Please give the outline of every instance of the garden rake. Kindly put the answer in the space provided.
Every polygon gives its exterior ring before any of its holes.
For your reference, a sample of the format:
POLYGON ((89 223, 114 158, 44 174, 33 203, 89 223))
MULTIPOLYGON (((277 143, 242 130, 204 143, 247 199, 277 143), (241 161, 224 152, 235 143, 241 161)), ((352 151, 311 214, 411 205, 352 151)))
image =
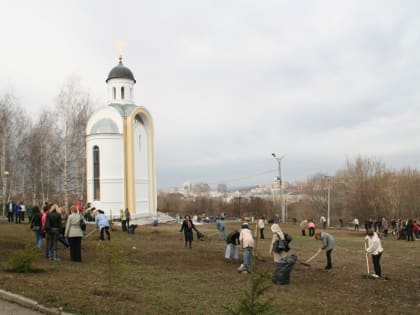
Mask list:
POLYGON ((314 255, 305 261, 300 263, 305 266, 310 266, 310 262, 315 258, 321 253, 322 249, 319 249, 314 255))

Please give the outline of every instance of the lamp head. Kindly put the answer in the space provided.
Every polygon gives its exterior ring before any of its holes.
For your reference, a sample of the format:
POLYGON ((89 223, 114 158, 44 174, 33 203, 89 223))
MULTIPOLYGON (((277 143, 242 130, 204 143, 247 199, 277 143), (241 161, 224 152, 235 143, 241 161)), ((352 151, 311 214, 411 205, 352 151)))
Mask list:
POLYGON ((272 153, 272 156, 275 157, 276 157, 275 153, 272 153))

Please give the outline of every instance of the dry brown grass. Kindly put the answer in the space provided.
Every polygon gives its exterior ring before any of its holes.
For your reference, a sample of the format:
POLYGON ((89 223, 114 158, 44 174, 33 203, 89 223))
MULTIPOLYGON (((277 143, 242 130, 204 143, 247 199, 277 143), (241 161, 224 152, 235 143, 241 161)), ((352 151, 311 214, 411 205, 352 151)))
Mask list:
MULTIPOLYGON (((79 314, 224 314, 223 305, 236 302, 249 285, 249 276, 236 273, 237 263, 226 263, 224 259, 225 242, 217 240, 215 225, 205 225, 197 227, 207 236, 205 241, 193 241, 193 249, 185 249, 179 225, 169 224, 156 227, 140 226, 134 235, 129 235, 118 230, 111 232, 112 243, 98 241, 99 232, 82 241, 82 264, 69 261, 69 252, 59 245, 60 262, 47 261, 43 257, 44 250, 40 251, 36 267, 42 272, 21 274, 10 272, 7 264, 8 258, 13 251, 35 243, 28 224, 17 225, 0 222, 0 267, 0 284, 1 288, 32 298, 47 306, 62 306, 65 310, 79 314), (109 259, 121 258, 109 265, 109 259)), ((297 263, 292 273, 291 282, 288 286, 272 286, 267 295, 274 297, 279 314, 354 314, 358 313, 389 314, 415 313, 415 307, 419 308, 420 284, 419 242, 398 241, 393 238, 385 239, 383 243, 385 250, 382 260, 383 273, 389 279, 371 280, 366 278, 366 264, 363 250, 363 233, 340 230, 331 230, 337 239, 337 248, 333 252, 334 269, 329 272, 324 271, 325 255, 320 255, 307 267, 297 263)), ((292 244, 293 251, 301 261, 313 255, 322 244, 318 241, 300 236, 298 226, 286 225, 283 229, 294 237, 292 244)), ((267 240, 258 242, 256 272, 272 271, 275 265, 267 254, 272 234, 267 227, 267 240)), ((227 223, 228 231, 239 227, 240 223, 227 223)), ((88 232, 92 230, 93 226, 88 226, 88 232)))

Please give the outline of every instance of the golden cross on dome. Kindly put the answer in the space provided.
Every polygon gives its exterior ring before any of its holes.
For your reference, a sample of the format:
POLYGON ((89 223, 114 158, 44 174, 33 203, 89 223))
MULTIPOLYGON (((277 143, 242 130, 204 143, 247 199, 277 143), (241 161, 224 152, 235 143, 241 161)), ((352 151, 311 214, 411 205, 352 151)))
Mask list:
POLYGON ((123 41, 121 40, 120 39, 117 43, 117 47, 119 51, 119 60, 122 61, 122 55, 124 47, 125 46, 123 41))

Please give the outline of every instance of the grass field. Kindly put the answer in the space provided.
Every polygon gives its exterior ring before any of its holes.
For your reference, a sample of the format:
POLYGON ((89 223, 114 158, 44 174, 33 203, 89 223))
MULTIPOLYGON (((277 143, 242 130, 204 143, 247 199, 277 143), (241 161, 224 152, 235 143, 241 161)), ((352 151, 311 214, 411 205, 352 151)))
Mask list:
MULTIPOLYGON (((82 263, 70 262, 68 250, 59 245, 60 262, 50 261, 43 258, 44 250, 40 251, 36 263, 37 273, 17 273, 10 271, 9 257, 17 249, 34 246, 34 237, 27 224, 12 224, 2 221, 0 225, 0 288, 32 298, 47 306, 62 306, 65 311, 81 314, 225 314, 224 305, 236 303, 244 294, 244 290, 249 290, 251 276, 236 272, 239 263, 233 262, 227 263, 224 259, 225 242, 217 240, 215 225, 197 226, 207 237, 202 241, 194 240, 192 249, 186 249, 177 223, 157 226, 139 226, 133 236, 122 232, 117 226, 111 235, 112 241, 99 242, 99 231, 82 241, 82 263)), ((333 253, 333 271, 324 271, 326 259, 324 252, 313 260, 310 267, 297 263, 292 272, 290 284, 285 286, 272 285, 263 298, 274 298, 275 314, 420 314, 420 242, 397 241, 393 236, 383 240, 384 252, 382 259, 383 279, 373 280, 366 277, 366 262, 363 247, 364 232, 331 229, 330 233, 336 236, 337 246, 333 253)), ((321 246, 321 242, 308 237, 301 237, 298 226, 286 225, 282 229, 293 236, 292 251, 301 262, 313 255, 321 246)), ((272 232, 267 224, 266 240, 257 242, 257 256, 255 268, 257 273, 272 272, 275 266, 268 252, 272 232)), ((241 226, 236 222, 227 222, 228 232, 241 226)), ((88 226, 88 234, 94 227, 88 226)))

